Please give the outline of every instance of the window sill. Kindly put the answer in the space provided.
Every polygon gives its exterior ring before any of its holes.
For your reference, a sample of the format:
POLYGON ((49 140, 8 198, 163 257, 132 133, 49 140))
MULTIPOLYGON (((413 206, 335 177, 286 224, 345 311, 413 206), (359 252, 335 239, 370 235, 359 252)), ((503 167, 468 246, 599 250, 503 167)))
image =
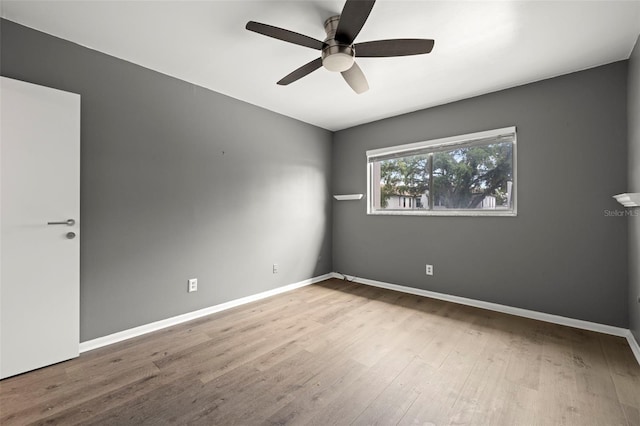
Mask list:
POLYGON ((495 211, 497 210, 489 211, 459 211, 461 210, 454 211, 450 210, 446 211, 436 211, 438 210, 423 211, 409 210, 411 211, 389 210, 385 211, 381 210, 371 211, 367 212, 367 215, 376 216, 415 216, 426 217, 430 216, 443 217, 517 217, 517 211, 513 210, 495 211))

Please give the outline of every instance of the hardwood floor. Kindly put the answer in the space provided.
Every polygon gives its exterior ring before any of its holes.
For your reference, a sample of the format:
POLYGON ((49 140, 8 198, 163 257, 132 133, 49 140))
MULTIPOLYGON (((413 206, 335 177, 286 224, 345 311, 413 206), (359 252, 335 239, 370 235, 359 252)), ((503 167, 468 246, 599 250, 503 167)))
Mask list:
POLYGON ((336 280, 330 280, 83 354, 77 359, 0 381, 0 422, 3 426, 32 424, 81 425, 154 425, 177 424, 210 425, 303 425, 443 425, 447 424, 496 425, 640 425, 640 369, 625 339, 336 280))

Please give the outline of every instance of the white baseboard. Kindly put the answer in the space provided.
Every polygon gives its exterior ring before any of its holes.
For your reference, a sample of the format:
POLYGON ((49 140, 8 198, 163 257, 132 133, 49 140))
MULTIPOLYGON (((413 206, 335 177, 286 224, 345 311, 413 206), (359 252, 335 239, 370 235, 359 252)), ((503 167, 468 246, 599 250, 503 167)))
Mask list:
POLYGON ((320 276, 267 291, 256 294, 209 307, 170 318, 147 324, 80 343, 79 351, 81 353, 119 342, 148 333, 172 326, 215 313, 249 303, 309 285, 323 281, 333 277, 332 273, 320 276))
POLYGON ((622 337, 626 338, 637 361, 640 365, 640 347, 629 329, 622 328, 550 314, 483 301, 456 296, 425 290, 346 275, 339 273, 334 273, 330 275, 334 278, 343 279, 361 284, 412 294, 485 309, 551 323, 622 337))
POLYGON ((628 332, 626 336, 628 342, 635 357, 639 364, 640 364, 640 346, 638 342, 633 334, 629 329, 628 332))
POLYGON ((636 359, 640 365, 640 346, 631 331, 627 329, 581 320, 488 302, 451 295, 363 278, 355 277, 333 272, 306 280, 206 308, 144 325, 80 343, 80 353, 95 349, 195 319, 289 291, 326 280, 330 278, 345 279, 361 284, 392 290, 415 295, 461 304, 566 326, 613 335, 626 338, 636 359))

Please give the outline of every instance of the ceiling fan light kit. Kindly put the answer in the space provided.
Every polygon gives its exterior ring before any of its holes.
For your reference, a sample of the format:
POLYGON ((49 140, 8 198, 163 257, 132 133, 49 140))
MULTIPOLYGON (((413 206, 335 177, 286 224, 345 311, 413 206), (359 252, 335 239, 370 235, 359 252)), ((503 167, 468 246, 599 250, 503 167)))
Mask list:
POLYGON ((322 51, 322 65, 328 70, 334 72, 342 72, 351 68, 354 63, 355 54, 352 48, 348 46, 335 45, 333 46, 329 46, 322 51))
POLYGON ((322 65, 328 70, 334 72, 341 72, 346 71, 353 66, 355 57, 354 50, 349 46, 333 45, 335 46, 329 46, 322 51, 322 65))
POLYGON ((353 66, 355 59, 355 52, 352 46, 339 43, 334 39, 340 17, 338 14, 329 18, 325 21, 324 25, 327 37, 324 41, 324 46, 322 50, 322 65, 328 70, 334 72, 341 72, 346 71, 353 66))
POLYGON ((397 39, 372 41, 354 44, 354 40, 364 25, 373 7, 375 0, 347 0, 341 14, 329 18, 325 21, 324 26, 327 37, 323 42, 292 31, 253 21, 247 22, 246 29, 264 35, 284 41, 321 51, 321 57, 314 60, 298 68, 277 82, 278 85, 287 85, 301 78, 322 67, 333 72, 340 72, 347 84, 358 94, 365 92, 369 88, 367 80, 362 71, 355 61, 355 57, 389 57, 415 55, 430 53, 433 48, 434 41, 429 39, 397 39))

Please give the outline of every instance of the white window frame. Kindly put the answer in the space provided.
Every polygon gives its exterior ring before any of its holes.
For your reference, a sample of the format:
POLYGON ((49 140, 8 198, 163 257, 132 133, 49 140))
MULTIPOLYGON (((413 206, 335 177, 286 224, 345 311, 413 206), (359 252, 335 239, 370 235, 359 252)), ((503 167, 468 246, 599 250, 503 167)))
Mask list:
POLYGON ((518 199, 517 188, 517 134, 515 126, 503 128, 424 141, 370 150, 366 150, 367 166, 367 215, 431 216, 503 216, 512 217, 517 216, 517 203, 518 199), (495 138, 512 135, 513 153, 512 209, 505 210, 481 209, 456 209, 436 210, 432 209, 416 210, 393 210, 375 209, 373 205, 374 199, 374 189, 372 185, 372 179, 373 163, 375 159, 393 154, 409 153, 424 149, 430 149, 437 150, 451 146, 477 142, 486 139, 495 138))

